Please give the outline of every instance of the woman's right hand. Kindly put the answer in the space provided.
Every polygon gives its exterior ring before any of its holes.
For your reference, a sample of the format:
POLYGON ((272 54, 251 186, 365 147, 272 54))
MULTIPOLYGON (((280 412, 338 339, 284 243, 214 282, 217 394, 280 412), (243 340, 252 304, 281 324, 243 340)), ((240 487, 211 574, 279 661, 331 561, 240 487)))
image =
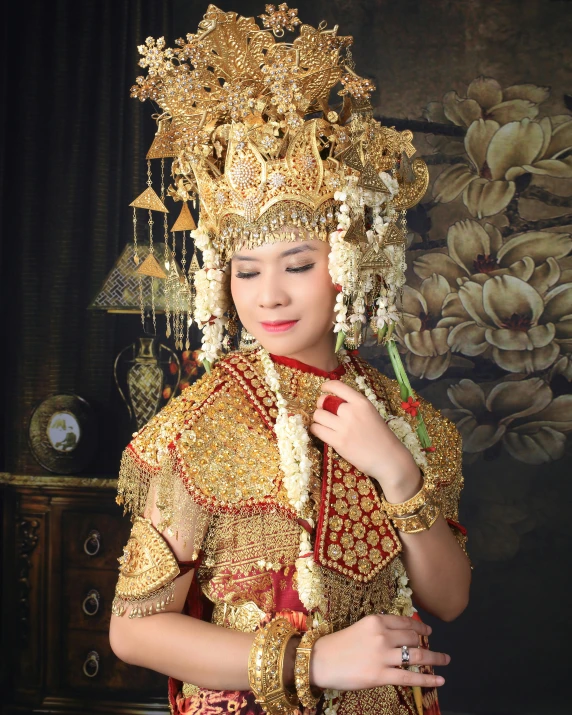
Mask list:
POLYGON ((401 668, 401 646, 408 646, 410 656, 409 665, 445 666, 451 661, 450 655, 419 648, 420 636, 428 636, 432 629, 427 625, 411 618, 392 615, 368 615, 349 627, 318 639, 313 648, 310 667, 310 682, 320 688, 350 691, 389 685, 434 687, 442 685, 445 681, 441 676, 421 674, 401 668))

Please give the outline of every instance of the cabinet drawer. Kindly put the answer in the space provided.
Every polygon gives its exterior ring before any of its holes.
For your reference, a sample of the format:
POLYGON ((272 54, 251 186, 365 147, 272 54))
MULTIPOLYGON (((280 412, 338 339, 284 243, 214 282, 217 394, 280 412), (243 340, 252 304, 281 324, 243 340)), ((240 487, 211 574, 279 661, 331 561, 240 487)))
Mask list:
POLYGON ((152 671, 127 664, 117 658, 110 648, 108 633, 90 632, 70 629, 67 633, 67 646, 64 650, 62 668, 62 685, 66 688, 91 692, 106 690, 137 692, 141 695, 167 697, 167 677, 152 671))
POLYGON ((118 574, 118 570, 113 571, 92 569, 68 569, 64 575, 62 601, 65 606, 63 613, 66 628, 71 629, 97 630, 108 631, 111 614, 111 608, 118 574))
POLYGON ((62 515, 62 531, 64 563, 66 567, 77 568, 92 568, 117 570, 118 563, 117 558, 121 555, 123 547, 127 542, 131 527, 128 517, 122 517, 118 509, 117 514, 65 510, 62 515))

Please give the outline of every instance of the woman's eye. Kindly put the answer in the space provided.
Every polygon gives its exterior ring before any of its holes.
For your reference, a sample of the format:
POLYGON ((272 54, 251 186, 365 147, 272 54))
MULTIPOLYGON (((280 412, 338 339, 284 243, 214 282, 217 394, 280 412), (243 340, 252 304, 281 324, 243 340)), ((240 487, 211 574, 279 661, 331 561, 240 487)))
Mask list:
POLYGON ((289 268, 285 269, 289 272, 291 272, 298 273, 307 271, 314 267, 315 263, 311 263, 302 266, 289 268))
POLYGON ((255 272, 244 272, 238 271, 235 275, 236 278, 243 279, 247 279, 255 277, 255 276, 259 274, 255 272))

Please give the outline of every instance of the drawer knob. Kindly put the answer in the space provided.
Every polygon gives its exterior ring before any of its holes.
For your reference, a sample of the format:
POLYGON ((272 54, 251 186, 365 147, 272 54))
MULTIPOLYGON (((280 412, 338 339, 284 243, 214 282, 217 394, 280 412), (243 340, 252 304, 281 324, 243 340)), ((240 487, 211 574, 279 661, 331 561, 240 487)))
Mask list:
POLYGON ((101 536, 98 530, 93 529, 89 533, 84 543, 84 551, 88 556, 92 557, 96 556, 99 552, 101 547, 101 536))
POLYGON ((89 616, 94 616, 98 613, 100 606, 100 593, 95 589, 91 589, 87 594, 82 603, 82 608, 84 613, 89 616))
POLYGON ((89 652, 85 661, 83 665, 83 672, 86 677, 93 678, 98 674, 100 657, 97 651, 94 650, 89 652))

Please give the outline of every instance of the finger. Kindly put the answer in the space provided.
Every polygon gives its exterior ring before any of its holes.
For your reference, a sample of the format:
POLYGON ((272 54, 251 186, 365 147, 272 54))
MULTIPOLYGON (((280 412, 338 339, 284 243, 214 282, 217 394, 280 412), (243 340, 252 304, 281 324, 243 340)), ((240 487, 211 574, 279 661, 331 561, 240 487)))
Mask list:
POLYGON ((313 422, 329 428, 335 431, 339 430, 341 425, 339 417, 335 415, 330 412, 323 409, 317 409, 313 414, 313 422))
MULTIPOLYGON (((451 659, 449 655, 444 653, 432 651, 421 648, 409 648, 409 665, 420 665, 445 666, 449 664, 451 659)), ((402 666, 402 653, 401 648, 391 649, 388 665, 398 666, 402 666)))
POLYGON ((386 682, 393 685, 430 687, 438 687, 444 684, 445 680, 442 676, 428 675, 400 669, 395 669, 389 668, 384 674, 388 679, 386 682))
POLYGON ((340 401, 340 405, 338 405, 338 410, 342 403, 343 405, 346 401, 339 397, 335 396, 331 393, 321 393, 317 400, 316 404, 317 408, 324 408, 324 404, 327 398, 328 398, 340 401))
POLYGON ((397 616, 389 614, 380 617, 384 626, 390 629, 397 630, 412 630, 421 635, 430 635, 432 628, 426 624, 422 622, 406 616, 397 616))
POLYGON ((416 648, 420 645, 420 635, 416 632, 412 630, 389 630, 384 635, 385 640, 391 647, 398 648, 405 645, 409 647, 416 648))
POLYGON ((332 447, 332 441, 335 441, 337 433, 333 430, 328 427, 322 425, 314 422, 310 425, 309 430, 310 432, 319 439, 332 447))
POLYGON ((353 403, 359 402, 367 399, 359 392, 348 385, 338 380, 327 380, 321 386, 321 391, 332 394, 342 398, 348 402, 353 403))

